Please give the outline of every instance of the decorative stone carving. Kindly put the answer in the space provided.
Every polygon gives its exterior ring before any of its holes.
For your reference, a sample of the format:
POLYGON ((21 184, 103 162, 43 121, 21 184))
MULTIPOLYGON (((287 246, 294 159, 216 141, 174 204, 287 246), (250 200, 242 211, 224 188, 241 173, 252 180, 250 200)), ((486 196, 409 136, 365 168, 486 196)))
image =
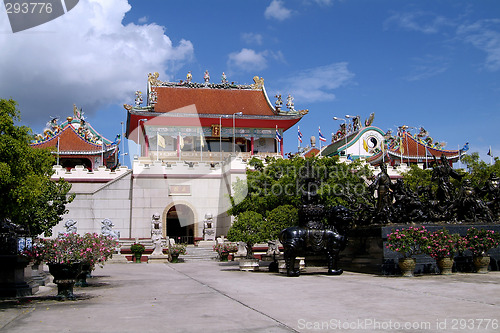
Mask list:
POLYGON ((76 228, 77 221, 70 219, 65 222, 64 226, 66 229, 67 230, 63 233, 71 234, 72 233, 77 233, 77 226, 76 228))
POLYGON ((204 241, 215 241, 216 232, 215 225, 213 221, 213 217, 211 213, 207 213, 206 215, 205 213, 204 226, 203 233, 204 241))
POLYGON ((153 251, 151 255, 154 256, 162 256, 163 254, 162 237, 162 225, 160 217, 160 214, 156 213, 152 215, 151 228, 151 237, 154 247, 153 251))
POLYGON ((116 230, 112 230, 112 229, 114 226, 114 225, 111 220, 107 219, 103 219, 105 220, 101 221, 102 226, 101 227, 101 233, 102 235, 111 237, 115 240, 118 240, 120 237, 120 232, 116 230))

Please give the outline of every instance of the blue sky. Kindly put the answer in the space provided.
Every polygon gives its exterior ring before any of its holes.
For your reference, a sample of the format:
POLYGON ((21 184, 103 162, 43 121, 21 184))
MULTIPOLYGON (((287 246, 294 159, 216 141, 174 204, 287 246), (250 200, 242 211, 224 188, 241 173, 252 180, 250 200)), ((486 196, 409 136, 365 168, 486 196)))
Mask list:
MULTIPOLYGON (((468 141, 472 152, 477 152, 488 162, 486 154, 491 145, 494 156, 500 156, 500 145, 497 136, 500 119, 500 2, 495 0, 462 1, 338 0, 173 1, 157 0, 81 0, 75 8, 60 18, 23 32, 11 33, 4 7, 0 11, 0 48, 9 51, 0 53, 0 96, 18 99, 24 122, 39 133, 50 116, 66 117, 71 114, 73 103, 83 108, 88 119, 95 128, 111 139, 120 131, 120 122, 126 119, 123 103, 132 103, 135 90, 145 90, 147 73, 158 71, 162 80, 181 80, 191 70, 194 81, 202 82, 204 70, 209 70, 213 81, 218 81, 223 70, 231 81, 250 84, 254 75, 263 76, 270 100, 277 93, 293 95, 296 109, 310 109, 299 125, 305 138, 318 135, 318 125, 329 140, 340 124, 332 120, 332 116, 359 115, 364 119, 375 111, 374 125, 384 130, 403 125, 426 128, 435 140, 447 142, 446 148, 456 149, 468 141)), ((297 147, 297 129, 292 127, 285 135, 285 151, 295 151, 297 147)))

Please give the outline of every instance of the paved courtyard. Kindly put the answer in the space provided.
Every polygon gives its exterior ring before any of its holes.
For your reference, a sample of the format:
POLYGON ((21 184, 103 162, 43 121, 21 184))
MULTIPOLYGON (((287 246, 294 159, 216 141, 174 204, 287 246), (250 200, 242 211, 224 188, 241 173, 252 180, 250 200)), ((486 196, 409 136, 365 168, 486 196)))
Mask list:
POLYGON ((340 276, 323 275, 324 270, 312 269, 298 278, 290 278, 276 273, 260 272, 240 272, 235 262, 221 263, 214 260, 173 264, 135 264, 131 263, 109 264, 95 271, 87 288, 75 288, 76 301, 59 302, 47 296, 56 294, 57 287, 52 283, 42 288, 38 294, 21 302, 0 300, 0 332, 204 332, 298 332, 331 331, 376 332, 398 331, 417 332, 437 331, 444 332, 500 332, 500 271, 486 274, 456 274, 449 276, 429 275, 412 278, 388 277, 348 272, 340 276))

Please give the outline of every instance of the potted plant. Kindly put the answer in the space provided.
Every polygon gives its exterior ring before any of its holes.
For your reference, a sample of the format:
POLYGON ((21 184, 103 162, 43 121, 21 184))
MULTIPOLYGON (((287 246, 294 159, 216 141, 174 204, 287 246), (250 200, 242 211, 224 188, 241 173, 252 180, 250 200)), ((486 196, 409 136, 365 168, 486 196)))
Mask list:
POLYGON ((173 263, 177 263, 179 255, 184 254, 182 255, 186 254, 186 245, 184 244, 171 244, 169 248, 169 253, 171 257, 171 262, 173 263))
POLYGON ((137 243, 134 242, 131 246, 130 249, 133 254, 136 263, 140 263, 141 261, 142 254, 145 252, 145 247, 143 244, 137 243))
POLYGON ((228 261, 228 259, 229 255, 232 251, 233 253, 238 251, 238 246, 234 243, 219 243, 214 246, 214 252, 215 250, 218 254, 220 261, 228 261))
POLYGON ((467 233, 465 237, 465 244, 466 248, 472 252, 474 265, 478 273, 488 273, 488 267, 490 262, 490 258, 487 253, 490 250, 499 246, 500 244, 500 234, 490 230, 482 229, 478 229, 473 227, 468 229, 467 233))
POLYGON ((458 234, 450 234, 447 229, 444 228, 429 234, 429 243, 426 248, 425 252, 435 259, 437 265, 440 270, 440 274, 447 275, 452 273, 452 269, 454 262, 454 258, 455 254, 459 251, 459 245, 462 237, 458 234))
POLYGON ((78 278, 81 277, 83 266, 87 265, 88 272, 95 268, 96 263, 102 266, 107 259, 111 257, 117 242, 110 238, 102 235, 92 234, 85 234, 84 236, 74 233, 63 234, 54 239, 41 239, 36 242, 30 251, 24 253, 37 262, 46 262, 49 268, 49 271, 58 287, 58 297, 62 299, 74 299, 73 288, 78 278))
POLYGON ((247 252, 245 259, 240 260, 240 270, 249 271, 257 271, 259 268, 259 263, 258 259, 255 259, 253 253, 253 245, 260 242, 268 241, 265 230, 265 223, 262 215, 253 211, 247 211, 239 214, 236 218, 236 220, 230 228, 227 235, 228 240, 234 242, 241 241, 245 243, 247 252))
POLYGON ((35 243, 32 249, 31 255, 38 260, 46 262, 49 268, 49 272, 54 278, 53 282, 58 285, 58 292, 57 297, 61 299, 75 299, 73 292, 73 288, 77 278, 82 269, 82 263, 86 256, 86 249, 82 246, 83 240, 81 236, 75 233, 70 234, 64 234, 54 239, 42 239, 35 243))
POLYGON ((404 277, 412 277, 414 274, 414 270, 416 266, 416 261, 414 256, 418 254, 424 253, 429 245, 429 233, 427 229, 423 227, 409 227, 405 229, 392 229, 392 233, 388 234, 386 247, 391 250, 402 254, 403 256, 398 263, 404 277))
POLYGON ((87 233, 83 235, 83 241, 82 245, 85 249, 85 255, 82 264, 82 271, 77 279, 76 286, 84 287, 88 286, 86 279, 90 276, 91 272, 94 270, 96 265, 102 267, 107 260, 112 257, 114 250, 118 245, 118 241, 109 236, 101 235, 94 233, 87 233))

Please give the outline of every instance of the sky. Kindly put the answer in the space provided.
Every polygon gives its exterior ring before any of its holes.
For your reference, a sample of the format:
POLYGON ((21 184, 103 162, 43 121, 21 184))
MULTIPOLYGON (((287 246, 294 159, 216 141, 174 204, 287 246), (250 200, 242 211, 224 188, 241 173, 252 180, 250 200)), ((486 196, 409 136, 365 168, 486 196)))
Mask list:
MULTIPOLYGON (((81 107, 92 126, 110 140, 121 131, 121 123, 126 121, 125 103, 133 104, 135 90, 146 91, 147 73, 159 71, 161 81, 182 81, 191 70, 194 82, 203 82, 203 72, 208 70, 214 83, 224 71, 230 81, 249 85, 256 74, 264 78, 266 90, 272 103, 276 94, 293 95, 296 109, 308 109, 309 113, 298 124, 307 144, 311 136, 318 136, 318 126, 330 142, 330 133, 336 132, 341 122, 332 120, 334 116, 359 115, 364 120, 374 111, 374 125, 385 131, 403 125, 425 128, 434 140, 447 143, 445 149, 459 149, 468 141, 471 152, 478 152, 483 160, 489 162, 488 150, 500 157, 500 143, 498 137, 500 118, 500 0, 421 0, 417 1, 385 0, 185 0, 80 0, 74 8, 52 21, 24 31, 13 33, 4 7, 0 5, 0 98, 12 98, 18 102, 23 124, 29 126, 37 133, 42 132, 47 121, 56 116, 64 119, 72 114, 73 104, 81 107)), ((284 133, 284 151, 297 151, 297 126, 284 133)))

